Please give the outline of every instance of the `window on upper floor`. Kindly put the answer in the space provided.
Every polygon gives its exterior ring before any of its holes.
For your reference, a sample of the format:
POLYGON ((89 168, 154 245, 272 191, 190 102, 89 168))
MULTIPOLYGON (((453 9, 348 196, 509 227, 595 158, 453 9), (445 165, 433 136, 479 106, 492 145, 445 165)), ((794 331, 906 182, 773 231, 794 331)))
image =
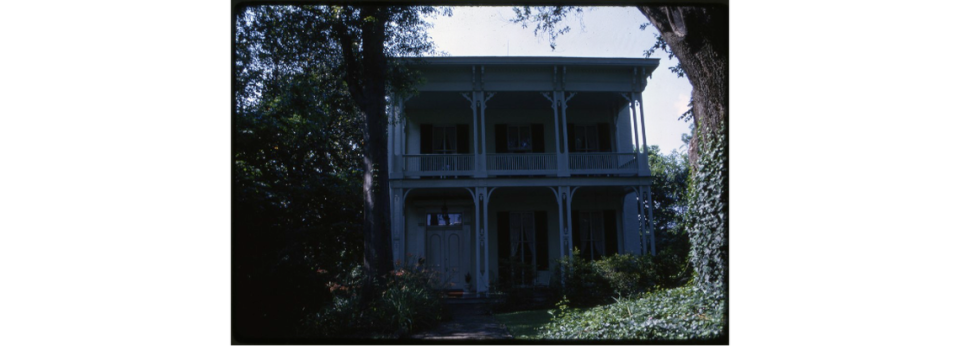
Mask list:
POLYGON ((457 153, 457 130, 455 126, 451 125, 439 125, 433 127, 433 153, 440 154, 453 154, 457 153))
POLYGON ((507 149, 513 152, 528 152, 532 151, 533 146, 531 125, 509 125, 507 128, 507 141, 508 147, 507 149))
POLYGON ((576 125, 574 128, 574 152, 595 152, 599 151, 599 144, 598 127, 595 125, 576 125))

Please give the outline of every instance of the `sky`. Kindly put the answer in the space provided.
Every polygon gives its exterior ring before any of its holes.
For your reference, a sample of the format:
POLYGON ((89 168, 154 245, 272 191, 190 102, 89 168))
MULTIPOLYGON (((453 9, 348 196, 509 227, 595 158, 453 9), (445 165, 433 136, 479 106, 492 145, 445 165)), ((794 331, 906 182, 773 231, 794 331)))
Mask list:
MULTIPOLYGON (((572 29, 557 39, 556 50, 551 50, 547 39, 535 36, 533 32, 534 25, 527 28, 509 21, 514 15, 511 7, 454 7, 452 17, 439 17, 433 21, 434 26, 429 32, 439 50, 453 56, 558 56, 581 57, 643 57, 643 52, 653 46, 657 30, 651 26, 642 31, 638 27, 648 20, 634 7, 601 7, 584 9, 582 20, 570 15, 563 23, 572 29)), ((674 150, 683 150, 682 134, 690 132, 690 124, 677 119, 688 107, 692 87, 686 78, 679 78, 667 69, 677 63, 676 58, 669 60, 665 52, 658 51, 650 58, 660 58, 660 66, 655 70, 642 95, 647 144, 660 146, 661 152, 668 153, 674 150)))

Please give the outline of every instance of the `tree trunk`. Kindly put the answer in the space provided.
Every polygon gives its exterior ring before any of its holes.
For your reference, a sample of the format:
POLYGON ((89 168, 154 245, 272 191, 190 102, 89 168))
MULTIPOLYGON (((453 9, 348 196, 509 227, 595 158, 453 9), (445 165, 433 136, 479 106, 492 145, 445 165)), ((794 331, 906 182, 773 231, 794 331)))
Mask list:
POLYGON ((373 296, 374 278, 386 275, 393 269, 391 261, 393 256, 390 244, 391 231, 389 215, 389 178, 387 172, 388 162, 386 136, 387 123, 386 106, 386 58, 384 50, 386 35, 387 9, 374 7, 361 7, 360 18, 374 18, 362 21, 359 41, 361 46, 359 57, 354 52, 355 39, 350 34, 343 20, 335 27, 346 67, 346 81, 351 95, 358 107, 365 125, 362 130, 362 144, 364 169, 363 180, 363 210, 364 266, 366 277, 361 294, 362 302, 370 302, 373 296))
MULTIPOLYGON (((725 7, 698 6, 694 7, 680 6, 638 6, 638 8, 660 32, 664 40, 679 60, 684 71, 692 85, 693 111, 696 126, 711 134, 721 131, 720 122, 728 123, 728 79, 729 9, 725 7)), ((691 167, 695 167, 698 158, 697 147, 699 136, 695 133, 689 145, 689 150, 691 167)))

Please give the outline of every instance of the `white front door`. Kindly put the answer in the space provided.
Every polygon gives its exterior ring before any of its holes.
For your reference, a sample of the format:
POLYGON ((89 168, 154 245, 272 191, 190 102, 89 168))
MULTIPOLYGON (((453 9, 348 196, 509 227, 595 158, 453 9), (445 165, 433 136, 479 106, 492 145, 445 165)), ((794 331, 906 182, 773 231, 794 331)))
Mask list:
POLYGON ((462 230, 432 230, 426 232, 427 241, 426 243, 427 251, 426 263, 429 269, 437 271, 443 284, 443 289, 466 289, 465 275, 467 274, 467 262, 464 257, 465 249, 466 232, 462 230))

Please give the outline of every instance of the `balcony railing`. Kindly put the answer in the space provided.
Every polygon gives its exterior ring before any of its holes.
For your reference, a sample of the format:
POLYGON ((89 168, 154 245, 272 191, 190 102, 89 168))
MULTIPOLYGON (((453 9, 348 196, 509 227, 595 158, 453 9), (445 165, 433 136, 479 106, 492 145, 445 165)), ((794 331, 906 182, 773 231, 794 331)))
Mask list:
POLYGON ((409 176, 465 176, 474 174, 474 155, 470 154, 422 154, 418 155, 403 155, 405 174, 409 176))
POLYGON ((557 169, 557 154, 552 154, 539 153, 535 154, 487 154, 487 169, 489 174, 503 175, 516 174, 520 175, 537 174, 545 174, 556 173, 557 169))
POLYGON ((638 162, 634 153, 571 153, 569 156, 570 168, 571 174, 607 174, 634 173, 638 170, 637 166, 638 162))
MULTIPOLYGON (((646 167, 645 156, 639 155, 643 162, 639 161, 637 153, 571 153, 567 155, 568 167, 560 167, 557 153, 537 153, 513 154, 487 154, 485 163, 486 175, 502 176, 515 175, 521 176, 538 175, 550 176, 567 175, 608 175, 635 176, 641 171, 647 171, 637 166, 646 167)), ((409 177, 431 176, 454 177, 472 176, 484 172, 476 167, 475 155, 469 154, 416 154, 402 156, 404 176, 409 177)))

